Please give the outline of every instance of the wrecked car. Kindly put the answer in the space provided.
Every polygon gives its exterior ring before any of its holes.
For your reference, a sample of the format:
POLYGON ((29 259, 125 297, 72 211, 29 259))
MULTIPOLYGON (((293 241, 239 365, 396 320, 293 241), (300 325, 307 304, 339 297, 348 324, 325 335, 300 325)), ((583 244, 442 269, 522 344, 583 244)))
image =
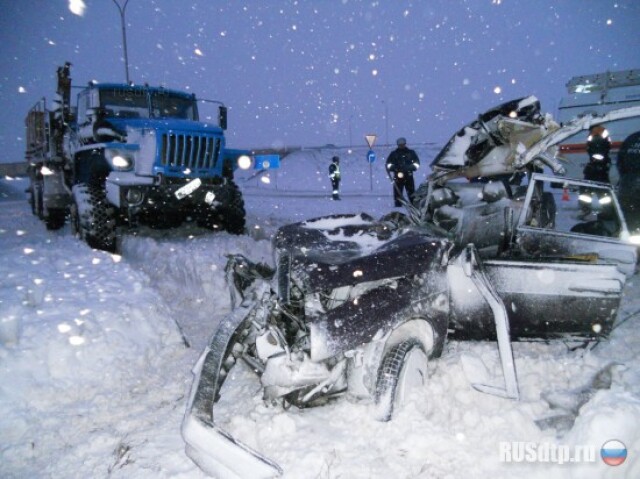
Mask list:
POLYGON ((517 377, 510 341, 537 338, 569 337, 590 340, 606 337, 613 327, 627 276, 634 274, 637 257, 613 189, 608 185, 543 174, 546 167, 559 174, 563 170, 548 136, 559 138, 562 128, 540 113, 538 101, 531 97, 499 106, 456 134, 434 161, 431 178, 418 191, 406 214, 392 213, 377 220, 365 214, 341 215, 312 219, 282 227, 273 239, 274 265, 257 264, 240 255, 231 256, 226 269, 234 310, 222 321, 194 369, 195 378, 182 429, 188 455, 206 472, 225 477, 273 477, 282 474, 280 466, 230 435, 215 422, 214 408, 225 380, 238 361, 246 362, 259 378, 265 401, 303 408, 320 405, 343 394, 370 402, 376 418, 388 422, 412 389, 425 384, 429 362, 441 355, 447 339, 497 340, 505 384, 473 384, 477 390, 518 400, 519 396, 517 377), (577 196, 593 193, 589 211, 582 211, 577 196))

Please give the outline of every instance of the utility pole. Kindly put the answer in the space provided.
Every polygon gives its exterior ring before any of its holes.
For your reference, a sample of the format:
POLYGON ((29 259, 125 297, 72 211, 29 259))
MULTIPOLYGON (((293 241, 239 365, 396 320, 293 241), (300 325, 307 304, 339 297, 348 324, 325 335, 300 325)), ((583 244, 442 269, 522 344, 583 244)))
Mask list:
POLYGON ((113 0, 119 11, 121 19, 122 39, 124 58, 125 67, 126 83, 129 84, 130 82, 129 73, 128 54, 127 49, 126 28, 125 13, 129 0, 124 0, 124 4, 122 6, 117 0, 113 0))

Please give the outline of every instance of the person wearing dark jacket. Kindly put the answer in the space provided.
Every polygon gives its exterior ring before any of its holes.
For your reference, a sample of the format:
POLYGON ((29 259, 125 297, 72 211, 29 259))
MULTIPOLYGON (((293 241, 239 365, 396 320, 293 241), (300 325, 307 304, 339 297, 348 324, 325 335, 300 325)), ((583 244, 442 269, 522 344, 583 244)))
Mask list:
POLYGON ((583 171, 585 181, 586 180, 610 183, 609 172, 611 161, 609 154, 611 147, 611 140, 607 130, 601 125, 595 125, 590 128, 590 133, 587 140, 587 150, 589 161, 583 171))
POLYGON ((409 202, 412 201, 415 190, 415 184, 413 174, 420 166, 420 160, 414 150, 410 149, 406 146, 406 139, 401 137, 397 141, 397 148, 387 157, 386 166, 387 170, 393 182, 394 203, 396 207, 402 206, 403 190, 406 190, 409 202))
POLYGON ((341 174, 340 175, 339 157, 337 156, 332 157, 332 162, 329 167, 329 176, 331 181, 332 189, 332 200, 340 200, 340 195, 339 197, 341 174))
POLYGON ((627 225, 632 237, 632 241, 636 242, 640 241, 640 130, 627 137, 623 142, 619 150, 617 157, 617 168, 619 172, 618 197, 620 205, 624 213, 627 225))

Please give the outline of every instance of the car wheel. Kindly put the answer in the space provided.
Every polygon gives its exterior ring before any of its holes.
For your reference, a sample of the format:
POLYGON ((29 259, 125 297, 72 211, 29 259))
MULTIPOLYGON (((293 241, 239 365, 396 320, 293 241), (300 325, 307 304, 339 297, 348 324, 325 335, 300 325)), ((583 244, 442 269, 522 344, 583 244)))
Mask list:
POLYGON ((404 405, 411 392, 426 385, 427 376, 428 356, 421 341, 415 338, 410 338, 390 348, 384 356, 379 368, 375 393, 375 418, 381 421, 390 421, 395 411, 404 405))

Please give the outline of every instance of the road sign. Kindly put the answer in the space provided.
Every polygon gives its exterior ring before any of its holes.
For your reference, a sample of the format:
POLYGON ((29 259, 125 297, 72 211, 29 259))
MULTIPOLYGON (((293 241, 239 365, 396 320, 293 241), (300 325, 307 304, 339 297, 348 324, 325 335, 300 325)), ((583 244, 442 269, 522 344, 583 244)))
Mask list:
POLYGON ((367 154, 367 160, 370 164, 374 163, 376 159, 376 155, 374 151, 373 150, 369 150, 367 154))
POLYGON ((369 147, 369 148, 373 148, 373 146, 377 137, 375 134, 367 134, 369 135, 365 135, 365 139, 369 147))

